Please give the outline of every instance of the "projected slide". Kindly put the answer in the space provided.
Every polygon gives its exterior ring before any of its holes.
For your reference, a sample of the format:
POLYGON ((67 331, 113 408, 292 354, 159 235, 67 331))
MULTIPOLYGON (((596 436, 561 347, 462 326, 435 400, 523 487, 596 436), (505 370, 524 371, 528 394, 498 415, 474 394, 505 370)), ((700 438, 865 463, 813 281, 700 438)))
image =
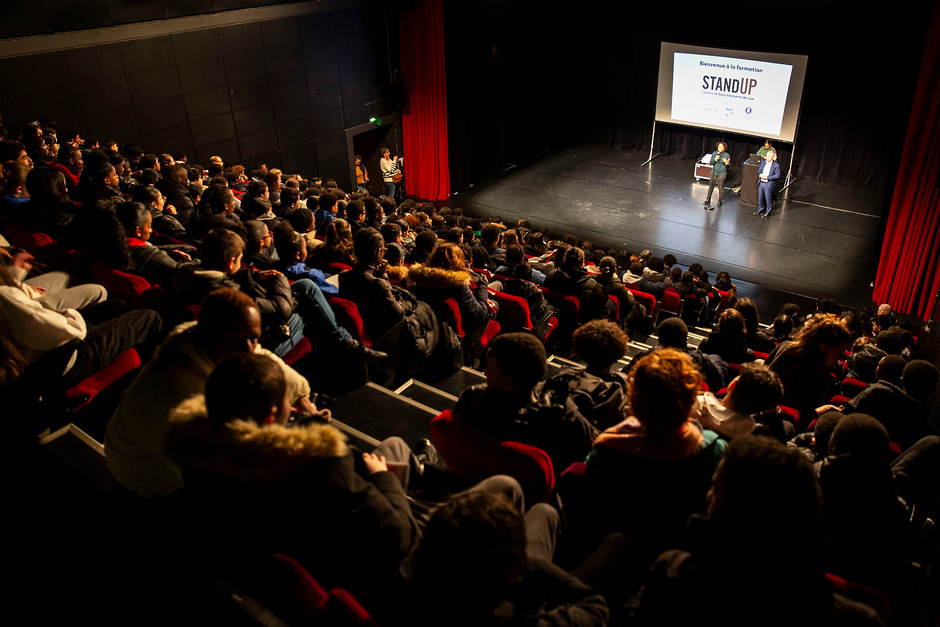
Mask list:
POLYGON ((779 135, 782 123, 792 66, 735 58, 677 53, 674 58, 672 102, 672 119, 682 121, 695 122, 713 126, 728 126, 750 132, 779 135))
POLYGON ((723 50, 664 43, 662 45, 656 117, 660 121, 750 134, 793 142, 798 116, 807 56, 723 50))

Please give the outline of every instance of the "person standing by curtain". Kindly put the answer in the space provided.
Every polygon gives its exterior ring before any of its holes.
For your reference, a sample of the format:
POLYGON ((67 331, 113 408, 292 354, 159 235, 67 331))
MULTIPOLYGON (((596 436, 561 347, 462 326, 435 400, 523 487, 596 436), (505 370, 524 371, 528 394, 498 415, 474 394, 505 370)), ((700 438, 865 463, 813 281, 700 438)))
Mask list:
POLYGON ((401 179, 400 172, 400 158, 396 155, 393 159, 390 154, 390 150, 386 147, 380 149, 381 158, 380 161, 380 168, 383 175, 383 179, 388 197, 394 200, 396 192, 397 182, 401 179))
POLYGON ((367 169, 362 161, 362 157, 357 154, 355 157, 356 179, 357 183, 357 191, 362 192, 368 191, 366 185, 369 181, 367 169))
POLYGON ((730 162, 730 154, 726 152, 726 144, 720 141, 708 161, 712 166, 707 195, 706 199, 704 203, 705 210, 713 210, 710 206, 711 198, 713 190, 717 185, 718 191, 718 199, 717 208, 722 206, 724 184, 727 174, 727 167, 730 162))

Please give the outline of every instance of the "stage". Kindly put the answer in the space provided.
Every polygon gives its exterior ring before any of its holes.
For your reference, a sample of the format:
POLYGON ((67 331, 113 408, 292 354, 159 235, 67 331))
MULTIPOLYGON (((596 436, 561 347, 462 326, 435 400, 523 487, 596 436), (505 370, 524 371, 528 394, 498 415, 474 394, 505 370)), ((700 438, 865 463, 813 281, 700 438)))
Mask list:
MULTIPOLYGON (((845 307, 860 308, 871 304, 871 288, 880 247, 879 227, 884 198, 880 193, 845 189, 798 180, 776 196, 772 215, 767 220, 752 214, 757 207, 743 204, 731 188, 740 184, 742 165, 732 162, 726 184, 723 206, 712 211, 702 209, 709 182, 694 179, 694 161, 660 157, 641 167, 648 154, 588 144, 545 155, 534 164, 510 171, 505 177, 492 179, 453 197, 450 204, 472 215, 497 215, 512 222, 525 217, 536 226, 547 225, 553 234, 571 233, 606 247, 623 247, 632 253, 649 247, 657 257, 672 252, 683 266, 697 261, 703 264, 712 277, 719 271, 729 271, 741 294, 755 299, 767 323, 782 303, 793 299, 804 308, 819 298, 832 297, 845 307)), ((717 189, 712 198, 712 206, 717 205, 717 189)), ((786 163, 778 188, 783 187, 786 163)))

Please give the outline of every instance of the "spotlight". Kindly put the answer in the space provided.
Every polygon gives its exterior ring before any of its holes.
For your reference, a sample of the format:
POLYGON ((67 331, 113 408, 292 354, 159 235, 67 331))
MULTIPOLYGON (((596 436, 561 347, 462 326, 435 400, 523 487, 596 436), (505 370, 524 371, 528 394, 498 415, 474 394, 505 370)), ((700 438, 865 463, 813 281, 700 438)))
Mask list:
POLYGON ((382 122, 381 118, 374 116, 373 116, 369 118, 369 123, 373 124, 377 126, 381 126, 382 122))

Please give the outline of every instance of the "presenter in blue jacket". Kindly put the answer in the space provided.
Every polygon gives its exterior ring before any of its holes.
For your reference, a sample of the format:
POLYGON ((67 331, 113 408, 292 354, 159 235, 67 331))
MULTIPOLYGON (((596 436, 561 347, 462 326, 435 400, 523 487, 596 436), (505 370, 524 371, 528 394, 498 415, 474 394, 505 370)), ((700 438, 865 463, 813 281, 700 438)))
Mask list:
POLYGON ((763 218, 767 218, 771 214, 773 199, 773 193, 777 181, 780 177, 781 168, 776 159, 776 152, 773 150, 768 150, 764 156, 765 161, 759 170, 758 201, 758 209, 753 215, 759 215, 763 218))
POLYGON ((709 163, 712 167, 707 195, 704 205, 706 210, 711 210, 710 204, 713 190, 717 185, 718 191, 718 199, 717 208, 722 206, 724 184, 727 174, 727 167, 730 162, 730 155, 726 150, 726 144, 720 141, 709 159, 709 163))

